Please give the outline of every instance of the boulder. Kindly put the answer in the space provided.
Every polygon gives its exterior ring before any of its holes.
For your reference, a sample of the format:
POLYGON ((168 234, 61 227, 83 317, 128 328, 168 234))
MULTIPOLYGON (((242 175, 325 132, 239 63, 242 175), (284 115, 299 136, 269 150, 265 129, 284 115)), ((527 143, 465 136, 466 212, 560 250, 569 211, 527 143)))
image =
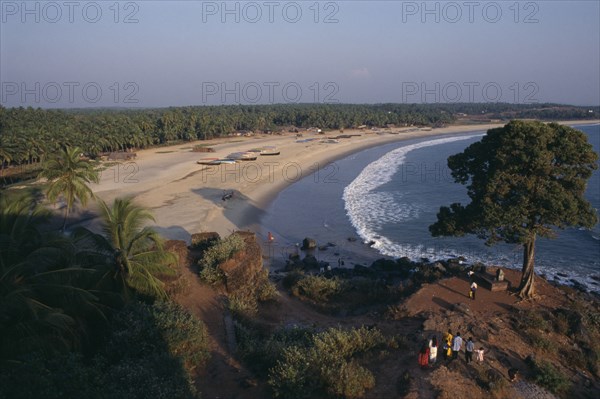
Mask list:
POLYGON ((435 262, 433 265, 433 269, 442 273, 446 273, 446 269, 443 265, 443 264, 439 262, 435 262))
POLYGON ((319 263, 314 255, 307 255, 302 261, 303 267, 307 269, 314 269, 319 268, 319 263))
POLYGON ((301 250, 313 249, 317 247, 317 241, 311 238, 307 237, 303 239, 301 250))

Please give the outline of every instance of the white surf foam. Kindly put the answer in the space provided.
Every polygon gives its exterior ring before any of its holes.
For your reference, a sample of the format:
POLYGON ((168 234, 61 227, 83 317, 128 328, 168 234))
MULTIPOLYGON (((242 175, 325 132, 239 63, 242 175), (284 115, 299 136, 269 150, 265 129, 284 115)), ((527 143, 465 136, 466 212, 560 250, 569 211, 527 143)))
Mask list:
POLYGON ((404 163, 408 153, 416 149, 469 139, 482 136, 485 134, 471 134, 469 135, 431 140, 401 147, 391 151, 365 167, 361 173, 344 189, 343 198, 347 215, 358 234, 365 242, 373 242, 372 246, 385 256, 400 257, 406 256, 413 259, 431 256, 449 256, 452 251, 436 249, 397 243, 379 233, 383 225, 389 223, 400 224, 419 217, 422 210, 421 204, 402 202, 402 193, 393 194, 383 191, 375 191, 380 187, 389 182, 404 163))

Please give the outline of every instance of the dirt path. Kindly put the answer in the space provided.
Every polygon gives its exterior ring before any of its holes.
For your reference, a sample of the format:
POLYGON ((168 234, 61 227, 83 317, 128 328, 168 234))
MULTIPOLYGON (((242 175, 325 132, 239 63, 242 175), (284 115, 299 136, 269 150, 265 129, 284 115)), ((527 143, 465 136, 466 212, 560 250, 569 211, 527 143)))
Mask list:
POLYGON ((224 306, 225 296, 210 287, 199 282, 197 277, 189 268, 183 267, 183 276, 191 283, 185 295, 178 296, 175 300, 204 322, 208 331, 210 342, 210 351, 211 357, 206 367, 198 376, 196 380, 196 386, 204 399, 253 399, 265 397, 265 387, 257 383, 250 372, 239 362, 233 357, 229 342, 233 333, 230 328, 226 328, 226 319, 227 313, 224 306))

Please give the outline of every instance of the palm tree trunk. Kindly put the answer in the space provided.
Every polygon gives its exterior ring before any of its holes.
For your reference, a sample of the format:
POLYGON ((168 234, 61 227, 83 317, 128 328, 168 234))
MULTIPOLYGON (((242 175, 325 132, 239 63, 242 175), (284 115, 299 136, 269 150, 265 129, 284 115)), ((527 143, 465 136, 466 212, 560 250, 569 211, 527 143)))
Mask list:
POLYGON ((63 224, 61 231, 64 233, 66 229, 67 222, 69 211, 69 206, 66 206, 65 209, 65 214, 63 224))
POLYGON ((534 267, 535 245, 536 236, 534 234, 530 241, 526 242, 523 247, 524 247, 524 253, 523 260, 522 273, 520 285, 518 294, 520 298, 528 299, 533 297, 535 293, 534 288, 534 267))

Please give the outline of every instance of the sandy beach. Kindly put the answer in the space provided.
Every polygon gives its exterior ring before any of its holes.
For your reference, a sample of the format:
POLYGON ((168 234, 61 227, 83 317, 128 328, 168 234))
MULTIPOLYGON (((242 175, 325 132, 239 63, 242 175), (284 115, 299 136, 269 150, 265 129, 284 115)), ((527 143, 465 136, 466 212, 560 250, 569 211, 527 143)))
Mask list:
MULTIPOLYGON (((215 231, 222 235, 241 229, 256 231, 260 218, 266 207, 282 188, 297 181, 336 160, 366 148, 409 139, 484 130, 501 126, 502 124, 460 125, 436 129, 403 128, 371 130, 350 130, 330 132, 324 135, 311 131, 300 131, 304 135, 298 139, 293 132, 282 135, 258 135, 251 137, 236 137, 189 143, 138 151, 136 160, 110 164, 102 173, 100 183, 92 186, 96 196, 110 203, 116 197, 134 197, 139 204, 151 209, 156 219, 155 229, 167 239, 189 240, 192 233, 215 231), (195 163, 200 159, 210 157, 224 158, 231 153, 265 146, 275 146, 281 153, 276 156, 259 156, 256 161, 240 161, 234 164, 202 165, 195 163), (215 149, 214 153, 191 152, 192 147, 197 144, 207 145, 215 149), (328 143, 321 140, 341 135, 361 135, 348 138, 341 138, 338 143, 328 143), (232 193, 232 199, 223 200, 223 195, 232 193)), ((599 123, 595 120, 562 122, 570 125, 599 123)))

